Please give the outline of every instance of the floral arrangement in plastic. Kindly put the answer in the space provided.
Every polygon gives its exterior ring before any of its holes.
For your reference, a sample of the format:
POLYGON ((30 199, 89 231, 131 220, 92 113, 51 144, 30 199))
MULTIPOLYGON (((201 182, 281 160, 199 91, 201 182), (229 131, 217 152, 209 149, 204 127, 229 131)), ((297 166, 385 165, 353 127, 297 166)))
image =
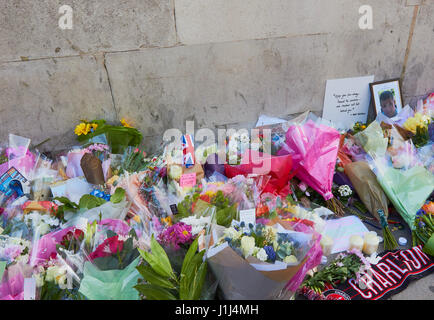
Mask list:
POLYGON ((298 244, 289 238, 287 233, 278 233, 276 228, 259 223, 254 226, 249 224, 248 231, 244 231, 246 227, 244 222, 238 223, 240 224, 235 223, 224 231, 223 237, 219 241, 218 245, 227 242, 234 251, 245 258, 252 256, 263 262, 270 262, 281 261, 288 264, 297 264, 297 250, 298 244))
POLYGON ((103 134, 106 136, 108 144, 111 148, 113 154, 122 154, 127 147, 130 146, 137 147, 141 143, 142 135, 138 130, 132 127, 124 120, 122 121, 120 126, 108 125, 105 120, 98 120, 86 121, 84 120, 76 126, 74 132, 77 136, 77 140, 82 143, 85 143, 97 136, 103 134))
MULTIPOLYGON (((417 148, 421 147, 427 144, 430 140, 431 134, 430 136, 429 127, 433 121, 431 117, 418 112, 411 118, 407 119, 403 126, 406 130, 411 131, 413 135, 412 139, 414 144, 417 148)), ((431 130, 432 132, 432 127, 431 130)))
POLYGON ((218 225, 228 227, 233 219, 236 219, 238 213, 237 210, 238 203, 232 203, 227 196, 226 197, 221 189, 216 192, 210 191, 203 193, 200 189, 191 195, 187 195, 178 205, 178 213, 175 217, 179 220, 185 218, 194 214, 199 207, 205 212, 212 212, 207 210, 212 206, 216 207, 215 218, 218 225))
POLYGON ((423 245, 423 251, 429 255, 434 256, 434 201, 427 201, 417 213, 416 218, 414 223, 415 227, 412 234, 413 238, 413 246, 423 245))
POLYGON ((312 275, 308 275, 300 287, 299 292, 306 296, 311 300, 325 300, 324 296, 320 293, 325 290, 327 284, 332 284, 341 281, 345 281, 351 278, 356 278, 358 282, 361 276, 361 274, 370 269, 371 264, 363 255, 360 251, 353 249, 351 251, 340 253, 332 263, 326 267, 312 275))
POLYGON ((192 226, 184 223, 185 222, 179 222, 175 224, 166 228, 159 234, 158 239, 159 243, 164 246, 168 246, 176 250, 182 247, 187 248, 194 240, 192 233, 192 226))

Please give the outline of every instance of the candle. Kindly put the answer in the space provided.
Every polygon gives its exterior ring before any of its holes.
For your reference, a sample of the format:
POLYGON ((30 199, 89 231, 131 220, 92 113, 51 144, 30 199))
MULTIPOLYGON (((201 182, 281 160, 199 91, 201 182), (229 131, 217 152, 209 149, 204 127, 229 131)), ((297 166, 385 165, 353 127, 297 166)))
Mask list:
POLYGON ((364 242, 363 251, 366 255, 370 255, 377 251, 379 244, 379 239, 376 233, 377 232, 369 232, 365 234, 364 238, 364 242))
POLYGON ((362 237, 358 235, 354 235, 349 238, 350 243, 350 247, 349 250, 356 249, 362 251, 364 245, 364 241, 362 237))
POLYGON ((330 255, 333 245, 333 239, 325 235, 323 235, 320 242, 321 248, 322 246, 323 255, 326 256, 330 255))

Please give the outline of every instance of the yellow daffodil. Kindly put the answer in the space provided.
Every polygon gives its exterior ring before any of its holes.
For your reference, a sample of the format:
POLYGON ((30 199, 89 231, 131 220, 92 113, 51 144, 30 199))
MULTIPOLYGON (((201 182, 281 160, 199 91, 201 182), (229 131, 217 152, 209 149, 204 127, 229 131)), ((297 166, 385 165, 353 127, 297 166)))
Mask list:
POLYGON ((77 125, 74 131, 75 134, 78 135, 83 135, 81 134, 87 135, 90 130, 90 129, 86 123, 79 123, 81 124, 77 125))
POLYGON ((123 126, 129 128, 133 128, 126 120, 125 118, 122 118, 120 121, 123 126))

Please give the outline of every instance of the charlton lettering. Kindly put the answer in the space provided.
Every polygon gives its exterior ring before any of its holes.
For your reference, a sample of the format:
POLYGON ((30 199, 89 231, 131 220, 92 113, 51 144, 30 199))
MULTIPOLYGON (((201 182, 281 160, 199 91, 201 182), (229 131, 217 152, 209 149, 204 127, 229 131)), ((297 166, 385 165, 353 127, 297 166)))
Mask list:
POLYGON ((407 269, 402 270, 400 267, 388 258, 386 259, 385 260, 389 263, 397 270, 402 274, 404 274, 410 271, 407 269))
POLYGON ((419 261, 410 250, 404 250, 406 251, 401 251, 401 256, 403 257, 413 265, 415 269, 419 269, 421 266, 420 262, 419 261), (414 259, 409 259, 407 255, 404 253, 408 253, 414 259))
POLYGON ((364 291, 360 290, 360 289, 357 284, 356 284, 354 279, 350 279, 348 282, 353 289, 360 293, 360 294, 363 298, 368 299, 372 298, 373 296, 371 292, 369 292, 369 290, 365 293, 364 291))
POLYGON ((413 249, 417 255, 422 261, 423 264, 426 264, 427 261, 429 261, 429 257, 419 248, 421 247, 414 247, 413 249))
MULTIPOLYGON (((383 262, 381 262, 376 265, 378 269, 379 269, 395 284, 398 282, 389 274, 393 274, 399 281, 401 278, 401 276, 393 270, 386 264, 383 262)), ((389 261, 391 260, 387 259, 385 260, 389 260, 389 261)))
POLYGON ((377 272, 374 270, 372 270, 372 273, 375 278, 379 281, 384 288, 390 287, 393 285, 390 282, 377 272))

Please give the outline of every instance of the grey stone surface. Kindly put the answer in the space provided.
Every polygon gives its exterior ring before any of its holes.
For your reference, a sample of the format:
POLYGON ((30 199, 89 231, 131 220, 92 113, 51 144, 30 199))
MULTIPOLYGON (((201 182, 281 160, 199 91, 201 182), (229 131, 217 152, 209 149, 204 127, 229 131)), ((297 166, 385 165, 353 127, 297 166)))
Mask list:
POLYGON ((407 288, 399 293, 391 297, 390 300, 434 300, 434 273, 431 274, 423 278, 413 282, 409 284, 407 288))
POLYGON ((434 11, 434 1, 425 1, 425 4, 419 7, 411 48, 409 55, 403 86, 403 91, 407 101, 413 101, 418 99, 410 99, 413 97, 420 98, 429 92, 434 92, 434 25, 433 21, 434 11))
POLYGON ((76 124, 82 119, 106 118, 109 122, 116 119, 106 73, 101 57, 86 56, 57 59, 47 59, 35 61, 9 63, 0 65, 0 141, 7 143, 8 134, 11 133, 31 138, 34 146, 47 138, 51 139, 48 143, 44 144, 43 148, 52 148, 61 147, 65 144, 72 144, 76 141, 73 131, 76 124))
POLYGON ((371 5, 373 12, 373 29, 382 29, 384 24, 391 26, 397 26, 406 22, 401 20, 402 16, 407 14, 411 8, 406 8, 404 1, 387 0, 367 2, 363 0, 354 0, 350 1, 342 0, 307 0, 299 1, 277 0, 246 0, 176 0, 175 4, 178 35, 181 42, 187 44, 234 41, 250 39, 259 39, 288 36, 316 34, 338 34, 359 31, 360 7, 367 4, 371 5))
POLYGON ((379 25, 375 30, 365 31, 358 30, 344 33, 243 41, 149 49, 135 52, 107 54, 107 66, 113 88, 114 99, 121 116, 131 116, 145 135, 153 135, 173 127, 184 130, 186 120, 196 120, 198 127, 216 128, 225 125, 239 126, 245 123, 253 125, 260 113, 278 116, 309 110, 322 112, 326 79, 353 77, 375 74, 377 80, 399 77, 402 69, 411 18, 410 11, 395 9, 393 17, 401 21, 393 26, 379 25), (379 56, 373 52, 383 52, 379 56))
POLYGON ((174 45, 176 41, 176 35, 173 8, 173 0, 143 0, 135 1, 115 0, 93 1, 71 0, 66 1, 56 0, 22 0, 18 1, 0 1, 0 61, 20 60, 21 56, 31 59, 42 57, 55 57, 73 55, 99 51, 114 51, 138 49, 145 47, 162 47, 174 45), (68 4, 73 10, 73 30, 62 30, 58 25, 58 20, 63 15, 58 13, 60 6, 68 4))

